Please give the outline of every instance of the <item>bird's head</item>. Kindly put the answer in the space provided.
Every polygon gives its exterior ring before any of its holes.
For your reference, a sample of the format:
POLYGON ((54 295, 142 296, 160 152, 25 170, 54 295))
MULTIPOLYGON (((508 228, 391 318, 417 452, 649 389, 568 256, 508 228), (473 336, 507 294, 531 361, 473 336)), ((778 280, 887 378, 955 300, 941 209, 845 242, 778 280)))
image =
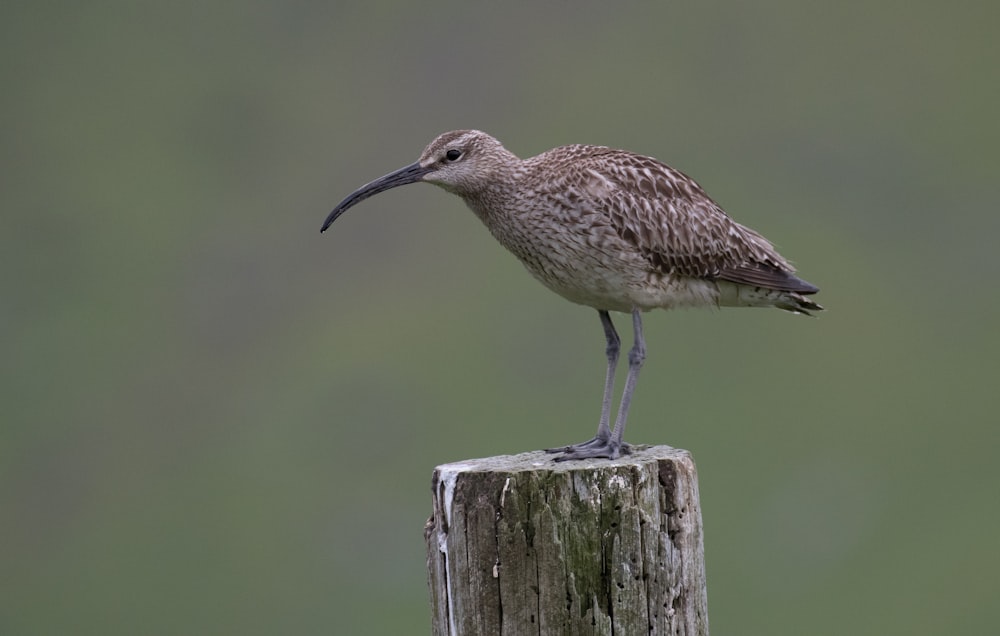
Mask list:
POLYGON ((418 161, 386 175, 363 186, 344 199, 328 216, 321 229, 325 231, 336 219, 348 209, 363 200, 383 191, 399 186, 422 181, 437 185, 460 196, 473 196, 484 190, 496 180, 498 173, 511 165, 511 159, 517 159, 495 139, 486 133, 475 130, 459 130, 441 134, 426 147, 418 161))

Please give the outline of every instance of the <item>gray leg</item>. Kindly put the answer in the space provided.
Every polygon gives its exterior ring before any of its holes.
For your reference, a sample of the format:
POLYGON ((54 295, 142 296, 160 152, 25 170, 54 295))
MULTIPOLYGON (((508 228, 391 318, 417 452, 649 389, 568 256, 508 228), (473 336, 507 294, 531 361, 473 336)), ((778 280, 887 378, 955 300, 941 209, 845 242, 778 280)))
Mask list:
POLYGON ((608 361, 601 416, 596 436, 587 442, 557 448, 545 449, 548 453, 567 453, 592 447, 599 448, 606 447, 611 438, 610 419, 610 414, 616 368, 620 350, 620 340, 607 310, 599 310, 599 314, 606 339, 606 356, 608 361))
POLYGON ((646 353, 640 311, 634 308, 632 315, 635 340, 629 355, 629 369, 621 403, 611 441, 611 447, 620 448, 624 447, 623 438, 628 412, 639 372, 644 362, 646 353))
POLYGON ((636 335, 636 341, 629 355, 629 372, 626 383, 625 391, 614 430, 610 430, 609 422, 615 370, 620 349, 620 341, 607 311, 599 311, 607 342, 608 368, 606 378, 601 419, 596 436, 592 439, 586 442, 556 449, 546 449, 550 452, 563 452, 555 461, 596 457, 606 457, 614 459, 629 452, 629 446, 622 441, 627 414, 639 369, 645 357, 645 347, 642 333, 640 311, 633 310, 633 324, 636 335))
POLYGON ((606 353, 608 362, 600 422, 595 439, 605 441, 611 438, 610 421, 610 414, 616 368, 620 349, 620 339, 611 320, 608 311, 600 310, 599 314, 607 342, 606 353))

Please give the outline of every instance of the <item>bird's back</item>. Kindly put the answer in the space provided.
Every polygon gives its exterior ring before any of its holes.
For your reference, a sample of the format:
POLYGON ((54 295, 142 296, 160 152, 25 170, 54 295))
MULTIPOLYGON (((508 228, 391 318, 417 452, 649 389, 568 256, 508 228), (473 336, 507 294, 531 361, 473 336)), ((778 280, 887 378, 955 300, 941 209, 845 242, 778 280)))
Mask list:
POLYGON ((496 237, 521 260, 537 279, 568 299, 597 308, 627 311, 636 306, 643 308, 712 305, 767 305, 802 312, 820 307, 800 296, 818 291, 816 287, 794 276, 794 269, 762 235, 732 220, 693 179, 653 158, 600 146, 571 145, 559 147, 520 162, 511 175, 512 183, 504 185, 502 193, 478 204, 490 208, 479 213, 496 237))

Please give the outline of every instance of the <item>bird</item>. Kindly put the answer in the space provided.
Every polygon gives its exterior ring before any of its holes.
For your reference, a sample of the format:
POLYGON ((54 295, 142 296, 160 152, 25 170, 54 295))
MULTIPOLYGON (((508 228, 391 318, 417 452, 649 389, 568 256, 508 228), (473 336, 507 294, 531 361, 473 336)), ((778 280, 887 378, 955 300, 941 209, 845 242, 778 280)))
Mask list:
POLYGON ((599 458, 616 459, 633 451, 624 440, 625 427, 639 372, 647 355, 641 314, 654 309, 738 307, 773 307, 800 315, 824 309, 808 297, 820 289, 795 275, 795 268, 759 233, 734 221, 692 178, 654 158, 605 146, 574 144, 557 147, 527 159, 520 159, 489 134, 476 130, 457 130, 441 134, 424 149, 418 160, 360 187, 341 201, 326 217, 320 232, 326 231, 346 210, 378 193, 411 183, 428 182, 460 197, 502 246, 509 250, 540 283, 569 301, 596 309, 605 335, 607 365, 600 419, 595 436, 584 442, 547 449, 559 461, 599 458), (630 314, 635 338, 628 354, 628 372, 613 429, 610 424, 614 378, 622 344, 609 312, 630 314))

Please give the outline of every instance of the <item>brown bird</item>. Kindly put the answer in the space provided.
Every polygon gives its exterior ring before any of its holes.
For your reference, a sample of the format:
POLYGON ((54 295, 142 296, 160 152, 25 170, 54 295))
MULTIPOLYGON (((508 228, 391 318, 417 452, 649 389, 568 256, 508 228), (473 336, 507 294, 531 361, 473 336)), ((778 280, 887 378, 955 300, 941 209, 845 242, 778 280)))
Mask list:
POLYGON ((762 235, 733 221, 693 179, 653 158, 602 146, 574 145, 559 147, 527 159, 519 159, 488 134, 474 130, 458 130, 441 134, 425 148, 418 161, 371 182, 349 195, 329 214, 320 231, 324 231, 346 210, 370 196, 395 187, 420 181, 435 184, 461 197, 499 242, 515 255, 537 280, 566 299, 598 310, 606 339, 607 369, 601 415, 596 435, 592 440, 548 451, 562 454, 556 460, 604 457, 615 459, 631 449, 622 441, 629 407, 645 352, 641 312, 657 308, 698 307, 774 307, 802 315, 823 308, 805 296, 816 293, 819 288, 793 275, 795 270, 762 235), (608 312, 631 313, 635 343, 629 353, 629 369, 614 428, 609 427, 612 396, 620 340, 608 312))

